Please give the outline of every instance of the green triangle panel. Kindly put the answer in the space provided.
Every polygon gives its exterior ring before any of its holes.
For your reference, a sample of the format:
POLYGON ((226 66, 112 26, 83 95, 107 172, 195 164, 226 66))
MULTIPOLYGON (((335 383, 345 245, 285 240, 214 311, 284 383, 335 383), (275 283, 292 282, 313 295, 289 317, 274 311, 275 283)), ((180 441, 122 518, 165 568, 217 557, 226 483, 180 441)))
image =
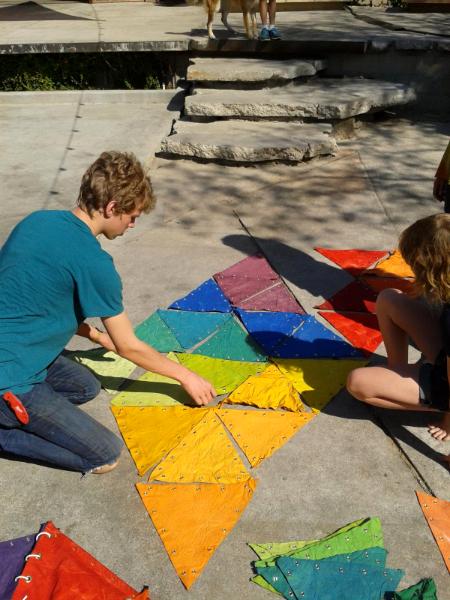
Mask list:
POLYGON ((254 343, 249 335, 239 324, 234 318, 230 318, 211 338, 194 350, 193 354, 199 354, 216 358, 231 360, 257 362, 263 362, 267 361, 267 356, 262 353, 258 346, 254 343))

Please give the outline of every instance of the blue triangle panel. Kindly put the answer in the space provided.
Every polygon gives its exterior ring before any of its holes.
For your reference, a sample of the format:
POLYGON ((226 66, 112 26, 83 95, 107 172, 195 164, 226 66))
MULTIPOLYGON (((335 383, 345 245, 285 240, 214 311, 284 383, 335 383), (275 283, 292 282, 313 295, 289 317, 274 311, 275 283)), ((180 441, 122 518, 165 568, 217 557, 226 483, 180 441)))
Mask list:
POLYGON ((205 339, 214 332, 227 321, 233 317, 230 314, 211 312, 183 311, 179 310, 165 310, 159 309, 157 313, 173 333, 178 341, 184 349, 189 349, 205 339))
POLYGON ((340 358, 361 357, 362 355, 359 351, 320 323, 311 315, 303 316, 303 322, 300 327, 275 350, 273 356, 280 358, 340 358))
POLYGON ((234 309, 238 315, 251 336, 264 350, 268 354, 274 356, 275 349, 286 341, 293 332, 300 327, 306 316, 295 313, 285 312, 249 311, 241 309, 234 309))
POLYGON ((231 305, 216 282, 212 278, 201 284, 185 296, 177 300, 168 307, 171 309, 176 309, 180 310, 204 312, 208 311, 213 312, 230 313, 232 309, 231 305))

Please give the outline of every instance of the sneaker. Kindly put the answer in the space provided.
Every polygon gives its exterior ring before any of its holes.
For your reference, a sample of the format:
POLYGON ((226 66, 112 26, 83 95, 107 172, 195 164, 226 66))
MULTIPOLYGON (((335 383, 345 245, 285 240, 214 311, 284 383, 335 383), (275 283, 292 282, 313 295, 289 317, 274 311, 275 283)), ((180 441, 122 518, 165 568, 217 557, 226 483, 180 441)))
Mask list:
POLYGON ((259 37, 259 41, 270 41, 270 39, 271 39, 269 30, 267 27, 263 27, 260 32, 259 37))
POLYGON ((272 27, 269 31, 269 36, 271 40, 280 40, 281 38, 281 36, 279 32, 276 27, 272 27))

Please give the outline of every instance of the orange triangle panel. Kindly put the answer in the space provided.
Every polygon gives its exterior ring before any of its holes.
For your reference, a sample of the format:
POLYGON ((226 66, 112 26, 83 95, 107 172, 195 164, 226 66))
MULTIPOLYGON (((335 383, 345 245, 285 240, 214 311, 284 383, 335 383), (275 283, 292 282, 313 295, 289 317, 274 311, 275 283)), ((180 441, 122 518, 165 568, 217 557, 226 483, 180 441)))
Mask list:
POLYGON ((388 288, 393 288, 398 289, 409 295, 414 293, 414 282, 410 279, 405 279, 397 277, 391 277, 371 276, 366 274, 366 275, 360 278, 360 280, 374 290, 377 294, 388 288))
POLYGON ((207 409, 180 407, 121 407, 111 406, 112 410, 124 439, 138 470, 139 475, 143 475, 151 466, 163 458, 172 448, 176 446, 203 417, 207 409))
POLYGON ((422 492, 416 491, 416 494, 424 515, 440 550, 447 568, 450 573, 450 502, 439 499, 433 496, 428 495, 422 492))
POLYGON ((308 423, 315 415, 311 413, 292 413, 281 411, 219 409, 218 413, 221 419, 245 454, 251 465, 255 467, 286 443, 297 431, 308 423))
POLYGON ((217 548, 236 524, 252 497, 256 484, 256 480, 250 479, 244 482, 225 485, 211 484, 137 484, 138 492, 163 543, 171 561, 185 587, 189 589, 199 576, 217 548))
POLYGON ((315 250, 348 272, 355 276, 359 275, 362 272, 389 253, 385 250, 377 251, 354 249, 340 249, 342 250, 321 248, 317 247, 315 250))
POLYGON ((166 482, 190 483, 194 482, 211 483, 233 483, 247 480, 250 476, 233 445, 232 441, 215 414, 215 409, 209 409, 201 420, 151 473, 150 478, 166 482))
POLYGON ((362 351, 367 355, 373 353, 382 341, 382 336, 379 328, 377 316, 371 313, 343 312, 341 313, 324 311, 318 313, 326 320, 354 346, 362 351))
POLYGON ((395 277, 406 278, 404 277, 414 278, 414 275, 411 269, 404 260, 399 250, 397 249, 387 258, 379 262, 374 269, 370 269, 365 272, 366 275, 374 275, 384 277, 395 277))

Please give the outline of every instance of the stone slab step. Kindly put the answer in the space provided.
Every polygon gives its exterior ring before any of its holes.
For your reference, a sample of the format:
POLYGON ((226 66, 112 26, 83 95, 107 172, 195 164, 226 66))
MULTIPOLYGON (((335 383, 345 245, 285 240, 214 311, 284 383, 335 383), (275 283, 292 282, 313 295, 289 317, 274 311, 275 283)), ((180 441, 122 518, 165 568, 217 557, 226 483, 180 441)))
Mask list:
POLYGON ((276 81, 288 81, 300 77, 312 76, 326 67, 326 61, 317 59, 305 60, 294 59, 282 60, 269 60, 254 58, 250 59, 204 58, 195 58, 187 70, 187 80, 203 82, 234 82, 238 83, 276 81))
POLYGON ((307 124, 288 122, 271 122, 269 127, 256 121, 234 120, 228 120, 208 123, 196 123, 185 121, 178 121, 175 125, 175 134, 167 137, 161 143, 161 153, 206 159, 248 163, 277 160, 297 162, 321 155, 335 154, 338 148, 335 140, 331 135, 331 125, 321 123, 307 124))
POLYGON ((272 117, 287 118, 343 119, 373 111, 405 104, 416 98, 413 88, 403 84, 384 81, 361 79, 324 79, 315 80, 304 84, 285 88, 275 88, 259 90, 223 90, 197 89, 193 95, 186 97, 185 104, 185 114, 189 116, 217 117, 266 118, 272 117))

